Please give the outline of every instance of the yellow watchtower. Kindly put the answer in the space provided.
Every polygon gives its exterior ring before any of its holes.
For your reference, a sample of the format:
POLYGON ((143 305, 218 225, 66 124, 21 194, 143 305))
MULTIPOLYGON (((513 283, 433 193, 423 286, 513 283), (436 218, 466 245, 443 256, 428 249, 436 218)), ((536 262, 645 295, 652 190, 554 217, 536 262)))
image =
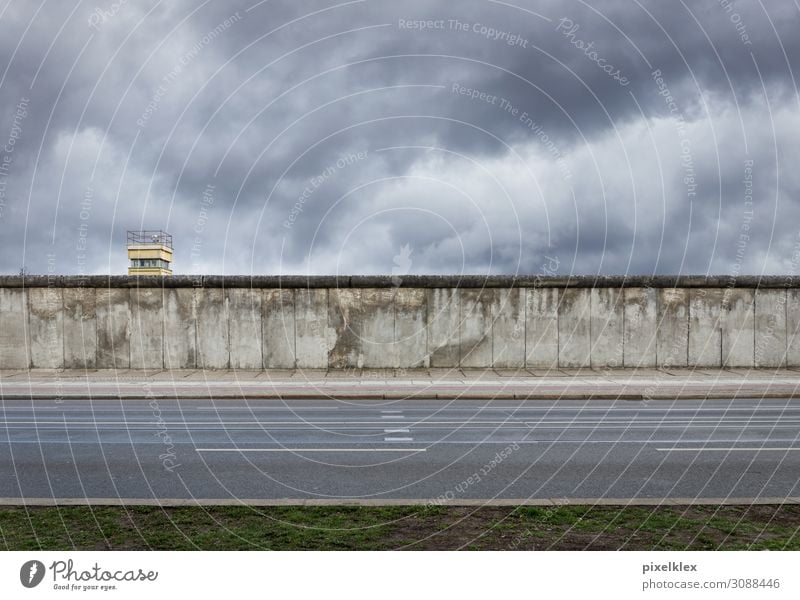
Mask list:
POLYGON ((173 253, 172 236, 164 231, 127 231, 127 250, 130 263, 128 270, 128 275, 172 275, 171 265, 173 253))

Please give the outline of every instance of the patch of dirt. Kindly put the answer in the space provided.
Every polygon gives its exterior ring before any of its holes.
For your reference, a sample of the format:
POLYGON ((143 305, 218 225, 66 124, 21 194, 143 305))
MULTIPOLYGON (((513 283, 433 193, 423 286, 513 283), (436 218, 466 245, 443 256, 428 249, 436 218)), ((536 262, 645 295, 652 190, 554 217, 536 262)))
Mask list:
POLYGON ((758 505, 749 507, 728 506, 716 507, 660 507, 645 511, 641 523, 629 518, 619 519, 620 523, 608 526, 624 510, 616 507, 597 507, 589 510, 599 526, 594 529, 577 528, 570 524, 555 524, 542 519, 528 518, 515 514, 513 508, 475 508, 452 507, 438 517, 416 515, 401 520, 384 539, 386 546, 394 549, 431 550, 477 549, 486 550, 650 550, 659 548, 708 549, 722 548, 732 544, 747 545, 774 540, 784 544, 792 539, 796 548, 800 543, 800 506, 778 506, 758 505), (729 532, 710 523, 720 519, 750 530, 729 532), (647 523, 650 514, 670 523, 662 528, 655 528, 647 523))

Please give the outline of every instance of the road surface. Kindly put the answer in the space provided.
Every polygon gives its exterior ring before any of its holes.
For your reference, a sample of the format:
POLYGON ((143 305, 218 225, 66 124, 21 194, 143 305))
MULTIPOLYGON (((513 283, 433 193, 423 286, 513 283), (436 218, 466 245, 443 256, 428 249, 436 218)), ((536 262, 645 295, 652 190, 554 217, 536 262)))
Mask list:
POLYGON ((7 400, 0 402, 0 499, 123 499, 127 501, 185 499, 259 501, 268 500, 412 500, 421 502, 560 499, 783 499, 800 496, 800 399, 739 399, 734 400, 620 401, 409 400, 405 401, 260 400, 7 400))

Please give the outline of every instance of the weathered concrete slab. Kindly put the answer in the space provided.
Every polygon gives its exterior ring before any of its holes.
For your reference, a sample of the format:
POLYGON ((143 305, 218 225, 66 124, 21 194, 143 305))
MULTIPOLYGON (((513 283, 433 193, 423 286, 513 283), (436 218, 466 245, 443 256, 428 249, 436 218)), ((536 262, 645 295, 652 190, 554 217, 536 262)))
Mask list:
POLYGON ((394 339, 396 350, 396 367, 401 369, 412 368, 424 368, 430 366, 430 358, 428 354, 427 341, 428 330, 426 324, 427 307, 425 290, 412 288, 397 288, 394 292, 395 321, 394 326, 394 339))
POLYGON ((31 367, 36 368, 48 368, 52 369, 63 368, 64 360, 63 315, 63 303, 62 290, 58 288, 31 288, 28 292, 29 334, 31 367))
POLYGON ((591 363, 591 338, 590 329, 591 307, 591 289, 573 289, 569 288, 560 291, 558 324, 559 332, 559 367, 576 368, 589 367, 591 363))
POLYGON ((657 343, 656 350, 657 366, 662 368, 681 367, 686 367, 688 363, 689 317, 689 289, 658 289, 657 296, 658 303, 657 312, 657 343))
POLYGON ((559 342, 558 335, 558 307, 560 291, 556 288, 526 289, 526 323, 525 327, 526 345, 526 364, 527 368, 546 369, 554 369, 558 367, 559 342))
POLYGON ((723 365, 729 367, 752 367, 754 363, 754 290, 732 288, 724 291, 723 302, 722 351, 723 365))
POLYGON ((796 367, 800 366, 800 289, 788 289, 786 292, 787 308, 786 306, 787 329, 787 366, 792 367, 796 367))
POLYGON ((329 289, 328 310, 328 323, 332 337, 328 358, 328 367, 337 369, 344 368, 364 368, 364 352, 362 344, 363 322, 362 289, 329 289))
POLYGON ((5 369, 26 369, 30 367, 30 352, 27 325, 28 318, 27 313, 27 295, 29 291, 19 288, 0 288, 0 366, 5 369))
POLYGON ((787 290, 776 290, 760 290, 755 294, 754 359, 754 366, 759 367, 786 367, 788 350, 787 341, 787 290))
POLYGON ((623 340, 623 365, 627 368, 631 367, 648 368, 656 366, 657 330, 658 320, 658 307, 657 290, 653 288, 623 288, 624 317, 623 340))
POLYGON ((63 299, 64 315, 63 319, 64 339, 64 369, 95 369, 97 364, 97 330, 96 307, 96 290, 92 288, 64 288, 63 293, 63 299))
POLYGON ((164 312, 163 307, 163 294, 161 288, 130 289, 131 315, 130 365, 133 369, 160 369, 164 368, 163 335, 164 312))
POLYGON ((493 365, 497 368, 524 368, 526 358, 525 354, 526 298, 526 290, 516 288, 514 289, 498 289, 494 291, 494 302, 492 308, 492 339, 493 365))
POLYGON ((295 295, 296 351, 297 369, 328 369, 328 354, 332 335, 329 331, 328 322, 328 289, 296 289, 295 295))
POLYGON ((228 309, 230 344, 230 369, 259 369, 263 368, 262 343, 262 291, 247 289, 227 289, 226 294, 228 309))
POLYGON ((596 368, 608 367, 613 368, 621 368, 623 364, 623 336, 624 314, 622 290, 615 288, 597 288, 591 290, 591 325, 590 329, 591 337, 591 367, 596 368))
POLYGON ((196 298, 197 291, 190 288, 169 288, 164 290, 164 361, 166 369, 193 369, 197 367, 197 336, 196 323, 197 319, 196 298))
POLYGON ((397 349, 394 342, 395 314, 394 300, 395 290, 384 288, 365 288, 361 290, 362 324, 360 344, 363 355, 363 367, 370 369, 388 367, 393 368, 398 364, 397 349))
POLYGON ((198 368, 205 369, 221 369, 230 368, 229 331, 228 314, 224 289, 210 289, 198 290, 196 301, 197 305, 197 334, 198 368))
POLYGON ((97 368, 130 369, 130 346, 131 324, 130 290, 121 288, 97 288, 96 294, 97 344, 97 368))
POLYGON ((262 317, 262 348, 264 368, 269 369, 293 369, 295 365, 295 290, 283 290, 265 289, 262 301, 263 312, 262 317))
POLYGON ((690 318, 689 329, 689 365, 704 367, 720 367, 722 363, 722 328, 724 323, 723 306, 724 289, 691 289, 689 293, 690 302, 689 311, 690 318))
POLYGON ((427 309, 427 326, 428 350, 430 354, 430 367, 458 367, 460 358, 459 324, 461 315, 459 289, 426 289, 427 309))
POLYGON ((459 325, 460 347, 460 366, 465 367, 484 368, 492 364, 492 307, 495 302, 495 290, 487 289, 461 289, 460 294, 460 305, 461 315, 459 325))

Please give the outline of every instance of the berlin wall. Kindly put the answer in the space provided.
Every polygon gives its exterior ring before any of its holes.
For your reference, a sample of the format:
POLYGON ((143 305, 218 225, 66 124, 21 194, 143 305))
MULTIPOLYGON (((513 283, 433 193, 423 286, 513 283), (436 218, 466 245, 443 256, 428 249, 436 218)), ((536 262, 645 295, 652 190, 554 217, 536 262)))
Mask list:
POLYGON ((800 277, 584 277, 562 278, 514 277, 300 277, 178 276, 169 278, 4 276, 0 278, 0 369, 203 369, 474 368, 516 369, 658 367, 800 367, 800 277))

